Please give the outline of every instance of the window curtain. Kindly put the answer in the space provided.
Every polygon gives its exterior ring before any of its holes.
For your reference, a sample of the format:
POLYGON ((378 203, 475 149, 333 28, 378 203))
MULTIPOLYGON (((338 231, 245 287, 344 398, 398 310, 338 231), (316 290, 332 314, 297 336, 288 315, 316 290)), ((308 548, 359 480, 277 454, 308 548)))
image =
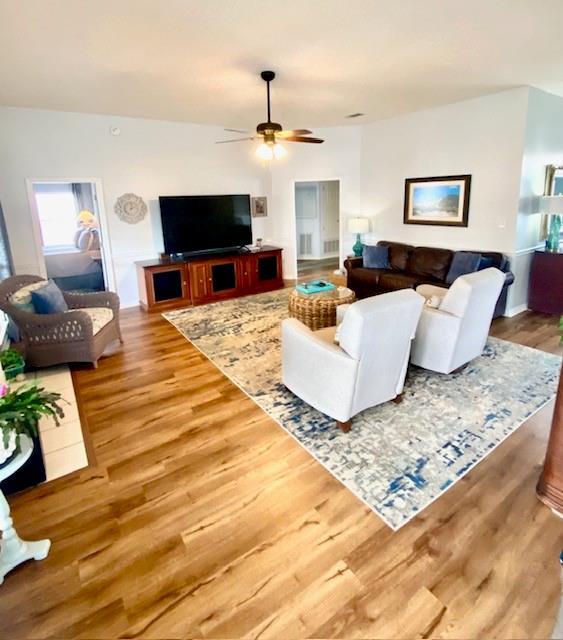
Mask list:
POLYGON ((76 201, 77 207, 77 212, 85 210, 95 213, 92 186, 90 183, 71 183, 72 191, 76 201))
POLYGON ((1 203, 0 204, 0 281, 14 274, 13 265, 11 252, 3 213, 1 203))

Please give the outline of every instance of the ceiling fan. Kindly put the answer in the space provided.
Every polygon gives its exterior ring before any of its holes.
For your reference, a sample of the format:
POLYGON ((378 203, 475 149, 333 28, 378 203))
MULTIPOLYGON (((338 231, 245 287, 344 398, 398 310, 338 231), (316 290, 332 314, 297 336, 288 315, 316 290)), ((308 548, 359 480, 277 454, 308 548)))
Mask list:
MULTIPOLYGON (((256 152, 257 156, 264 160, 270 160, 274 158, 280 158, 284 156, 286 152, 284 148, 279 144, 278 140, 282 140, 290 142, 297 142, 318 144, 323 142, 321 138, 309 137, 312 132, 306 129, 287 130, 283 130, 282 125, 271 121, 270 88, 270 82, 274 80, 275 76, 275 72, 271 71, 261 71, 261 78, 266 82, 267 88, 267 122, 258 124, 256 128, 256 135, 248 137, 242 138, 219 141, 215 144, 220 144, 250 140, 261 139, 262 141, 256 152)), ((225 131, 240 133, 248 133, 248 132, 236 129, 225 129, 225 131)))

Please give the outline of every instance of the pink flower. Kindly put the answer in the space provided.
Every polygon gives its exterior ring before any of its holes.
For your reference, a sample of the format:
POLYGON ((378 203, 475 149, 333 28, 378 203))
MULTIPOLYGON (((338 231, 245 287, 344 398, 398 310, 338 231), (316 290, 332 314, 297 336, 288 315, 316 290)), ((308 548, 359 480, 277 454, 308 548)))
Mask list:
POLYGON ((0 397, 3 397, 8 394, 9 391, 9 387, 7 383, 1 383, 0 386, 0 397))

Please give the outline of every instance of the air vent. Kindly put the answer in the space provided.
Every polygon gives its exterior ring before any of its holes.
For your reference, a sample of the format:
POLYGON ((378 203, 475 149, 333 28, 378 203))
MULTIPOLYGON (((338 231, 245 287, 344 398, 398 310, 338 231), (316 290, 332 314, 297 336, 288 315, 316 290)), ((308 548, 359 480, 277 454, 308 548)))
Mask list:
POLYGON ((349 119, 352 119, 364 116, 365 114, 360 112, 356 112, 346 115, 345 117, 349 119))
POLYGON ((312 233, 301 233, 299 236, 299 256, 306 255, 312 255, 312 233))
POLYGON ((324 243, 324 253, 326 254, 330 254, 338 252, 339 244, 339 243, 338 239, 335 239, 331 240, 325 240, 324 243))

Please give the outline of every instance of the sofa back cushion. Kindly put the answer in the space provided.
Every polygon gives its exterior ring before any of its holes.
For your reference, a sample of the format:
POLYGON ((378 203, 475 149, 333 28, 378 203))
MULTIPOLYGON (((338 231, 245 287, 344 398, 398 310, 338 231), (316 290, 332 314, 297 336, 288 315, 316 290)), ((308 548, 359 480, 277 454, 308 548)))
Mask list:
POLYGON ((381 246, 388 247, 389 251, 389 264, 392 269, 403 271, 407 270, 408 261, 410 255, 415 248, 413 246, 399 243, 384 241, 379 241, 376 246, 381 246))
POLYGON ((448 272, 453 256, 453 251, 446 249, 433 248, 425 247, 416 247, 410 255, 407 270, 412 273, 435 279, 439 281, 444 281, 448 272))
POLYGON ((376 246, 364 245, 363 250, 363 266, 366 268, 389 269, 389 248, 384 246, 376 246))
POLYGON ((32 292, 44 287, 47 285, 47 281, 42 280, 22 287, 15 291, 8 299, 9 303, 18 308, 19 310, 31 313, 35 313, 35 309, 32 300, 32 292))
POLYGON ((445 281, 449 284, 453 283, 458 277, 479 270, 479 268, 482 257, 480 253, 465 251, 457 251, 453 258, 445 281))

